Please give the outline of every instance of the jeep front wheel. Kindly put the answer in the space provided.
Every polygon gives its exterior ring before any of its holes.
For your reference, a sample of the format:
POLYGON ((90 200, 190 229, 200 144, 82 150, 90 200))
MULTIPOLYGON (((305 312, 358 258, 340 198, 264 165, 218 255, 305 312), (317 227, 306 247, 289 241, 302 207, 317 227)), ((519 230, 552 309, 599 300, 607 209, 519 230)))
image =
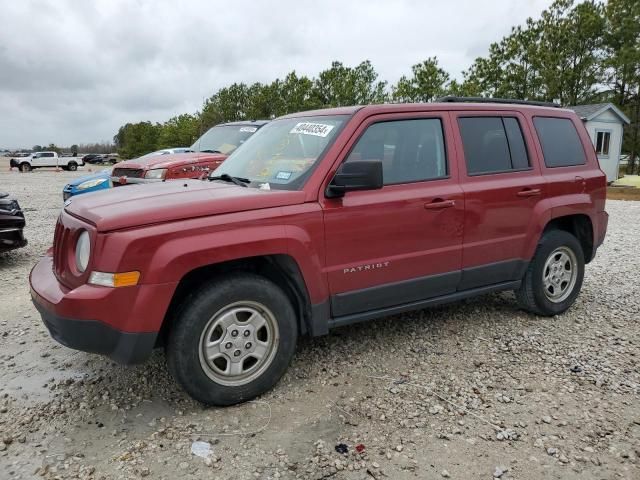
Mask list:
POLYGON ((200 402, 210 405, 231 405, 249 400, 272 388, 285 372, 293 356, 297 339, 297 323, 294 310, 286 294, 277 286, 263 277, 246 273, 238 273, 206 284, 192 295, 186 298, 178 312, 168 338, 166 349, 169 368, 174 377, 187 393, 200 402))
POLYGON ((536 253, 526 272, 520 287, 516 292, 517 300, 522 308, 536 314, 550 316, 564 312, 574 303, 580 291, 583 281, 585 265, 582 247, 576 237, 565 231, 553 230, 544 234, 538 245, 536 253))

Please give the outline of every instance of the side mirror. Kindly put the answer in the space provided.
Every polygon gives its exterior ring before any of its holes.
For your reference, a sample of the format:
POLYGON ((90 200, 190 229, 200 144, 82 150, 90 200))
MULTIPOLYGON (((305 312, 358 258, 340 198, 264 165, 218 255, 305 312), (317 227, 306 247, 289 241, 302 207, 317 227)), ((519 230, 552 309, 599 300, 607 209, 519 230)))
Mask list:
POLYGON ((370 190, 381 189, 383 186, 383 173, 382 162, 379 160, 363 160, 343 163, 336 173, 331 183, 327 188, 325 193, 326 197, 331 198, 343 197, 347 191, 370 190))

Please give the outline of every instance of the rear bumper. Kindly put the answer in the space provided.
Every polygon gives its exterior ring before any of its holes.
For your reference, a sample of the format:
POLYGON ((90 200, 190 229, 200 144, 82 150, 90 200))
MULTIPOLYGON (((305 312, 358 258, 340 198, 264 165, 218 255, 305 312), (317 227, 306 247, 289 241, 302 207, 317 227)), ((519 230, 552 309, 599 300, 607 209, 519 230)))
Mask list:
POLYGON ((67 347, 88 352, 102 354, 120 363, 128 364, 141 362, 148 358, 154 346, 176 284, 139 285, 134 287, 112 288, 89 285, 82 285, 74 289, 69 289, 60 283, 54 274, 52 257, 46 255, 36 264, 30 275, 31 296, 34 304, 53 338, 67 347))
POLYGON ((609 215, 606 211, 598 212, 598 228, 594 247, 596 248, 603 244, 607 231, 609 215))
POLYGON ((0 252, 5 251, 11 250, 23 247, 27 245, 27 241, 24 237, 23 232, 23 228, 0 228, 0 252))

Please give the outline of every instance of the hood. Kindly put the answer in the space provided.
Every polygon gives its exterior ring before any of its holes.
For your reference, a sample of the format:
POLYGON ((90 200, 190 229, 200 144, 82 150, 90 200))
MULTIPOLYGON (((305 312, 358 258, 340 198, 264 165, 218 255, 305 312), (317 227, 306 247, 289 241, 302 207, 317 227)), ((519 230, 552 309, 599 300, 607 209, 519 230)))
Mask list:
POLYGON ((214 153, 192 152, 188 153, 172 154, 160 155, 156 155, 124 161, 116 164, 116 168, 129 168, 133 169, 158 168, 170 168, 176 166, 180 166, 201 161, 221 161, 227 158, 227 155, 214 153))
POLYGON ((9 194, 4 192, 0 192, 0 199, 8 197, 9 194))
POLYGON ((110 170, 106 169, 99 172, 84 176, 80 177, 77 179, 69 183, 68 185, 73 186, 77 186, 84 182, 96 179, 103 178, 110 179, 110 170))
POLYGON ((65 205, 65 211, 75 216, 82 218, 95 225, 102 232, 159 223, 183 220, 193 218, 304 203, 305 195, 303 191, 265 190, 241 187, 231 184, 194 180, 162 182, 111 189, 70 198, 65 205))

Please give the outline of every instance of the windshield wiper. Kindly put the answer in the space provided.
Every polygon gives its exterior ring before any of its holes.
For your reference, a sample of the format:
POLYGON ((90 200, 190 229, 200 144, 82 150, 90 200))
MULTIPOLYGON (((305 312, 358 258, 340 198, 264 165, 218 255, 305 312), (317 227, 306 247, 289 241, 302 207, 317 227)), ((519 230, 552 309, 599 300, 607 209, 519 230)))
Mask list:
POLYGON ((220 180, 238 185, 243 187, 247 187, 247 184, 252 181, 246 178, 232 176, 226 173, 222 174, 217 176, 210 176, 209 179, 211 181, 220 180))
POLYGON ((200 150, 200 152, 205 153, 217 153, 221 154, 224 152, 217 150, 210 149, 206 149, 204 150, 200 150))

